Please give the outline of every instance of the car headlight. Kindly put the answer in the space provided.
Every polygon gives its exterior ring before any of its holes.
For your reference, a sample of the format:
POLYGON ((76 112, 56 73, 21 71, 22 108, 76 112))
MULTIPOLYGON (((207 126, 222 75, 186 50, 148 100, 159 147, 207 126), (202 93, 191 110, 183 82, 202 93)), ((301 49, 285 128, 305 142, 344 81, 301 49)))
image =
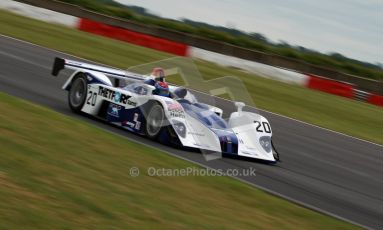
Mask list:
POLYGON ((261 136, 259 140, 260 144, 266 152, 269 152, 267 153, 271 152, 272 147, 271 142, 271 137, 269 136, 261 136))
POLYGON ((185 124, 181 123, 174 123, 173 127, 174 127, 175 130, 178 135, 184 138, 186 137, 186 128, 185 124))

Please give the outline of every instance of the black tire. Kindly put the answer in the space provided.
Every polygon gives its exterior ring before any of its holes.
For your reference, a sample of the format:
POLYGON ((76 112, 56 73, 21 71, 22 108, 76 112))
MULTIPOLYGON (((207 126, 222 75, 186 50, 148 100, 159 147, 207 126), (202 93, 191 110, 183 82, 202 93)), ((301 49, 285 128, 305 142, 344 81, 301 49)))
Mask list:
POLYGON ((86 77, 81 74, 77 76, 72 80, 70 89, 68 93, 68 100, 69 106, 71 110, 77 113, 80 113, 83 106, 86 100, 87 90, 87 81, 86 77))
POLYGON ((156 139, 164 128, 166 127, 166 122, 165 113, 163 107, 158 103, 156 102, 152 104, 152 105, 148 110, 146 118, 146 122, 144 131, 147 137, 151 139, 156 139))
POLYGON ((276 160, 276 161, 280 161, 280 157, 278 152, 275 147, 273 142, 271 139, 272 148, 274 152, 274 154, 273 155, 276 160))

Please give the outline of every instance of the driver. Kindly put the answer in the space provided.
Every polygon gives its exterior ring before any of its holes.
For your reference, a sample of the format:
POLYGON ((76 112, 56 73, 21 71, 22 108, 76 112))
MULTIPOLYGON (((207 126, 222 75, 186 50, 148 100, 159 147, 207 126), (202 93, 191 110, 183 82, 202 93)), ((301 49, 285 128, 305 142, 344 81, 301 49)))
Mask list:
POLYGON ((151 85, 155 87, 155 89, 153 93, 154 95, 158 95, 168 97, 170 97, 169 87, 167 83, 165 81, 165 76, 163 68, 157 67, 155 68, 154 68, 150 76, 150 78, 144 81, 147 84, 151 85))

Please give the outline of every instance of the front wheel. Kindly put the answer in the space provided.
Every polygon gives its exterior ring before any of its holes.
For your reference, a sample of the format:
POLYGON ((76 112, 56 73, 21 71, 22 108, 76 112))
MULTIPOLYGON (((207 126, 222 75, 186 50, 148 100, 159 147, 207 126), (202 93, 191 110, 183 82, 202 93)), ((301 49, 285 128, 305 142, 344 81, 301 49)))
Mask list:
POLYGON ((272 148, 274 152, 274 154, 273 155, 276 160, 276 161, 280 161, 280 157, 279 154, 276 149, 274 145, 272 140, 271 139, 272 148))
POLYGON ((151 139, 156 139, 165 125, 165 114, 163 108, 160 104, 156 103, 149 109, 149 111, 146 119, 145 134, 151 139))
POLYGON ((77 113, 81 112, 81 110, 84 104, 86 99, 87 87, 87 81, 85 77, 81 75, 77 76, 72 82, 68 95, 68 100, 69 106, 71 110, 77 113))

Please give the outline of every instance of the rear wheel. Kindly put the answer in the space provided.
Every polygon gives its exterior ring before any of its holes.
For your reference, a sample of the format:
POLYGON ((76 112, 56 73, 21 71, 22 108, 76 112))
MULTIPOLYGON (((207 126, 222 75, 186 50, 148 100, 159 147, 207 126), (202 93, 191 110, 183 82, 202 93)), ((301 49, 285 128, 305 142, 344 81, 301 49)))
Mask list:
POLYGON ((150 108, 146 118, 145 134, 151 139, 156 139, 162 130, 165 126, 166 122, 165 121, 165 114, 163 108, 160 104, 156 103, 154 103, 151 108, 150 108))
POLYGON ((86 78, 82 75, 79 75, 73 80, 68 94, 68 100, 69 106, 71 110, 77 113, 81 112, 81 110, 84 104, 86 99, 87 87, 87 82, 86 78))

